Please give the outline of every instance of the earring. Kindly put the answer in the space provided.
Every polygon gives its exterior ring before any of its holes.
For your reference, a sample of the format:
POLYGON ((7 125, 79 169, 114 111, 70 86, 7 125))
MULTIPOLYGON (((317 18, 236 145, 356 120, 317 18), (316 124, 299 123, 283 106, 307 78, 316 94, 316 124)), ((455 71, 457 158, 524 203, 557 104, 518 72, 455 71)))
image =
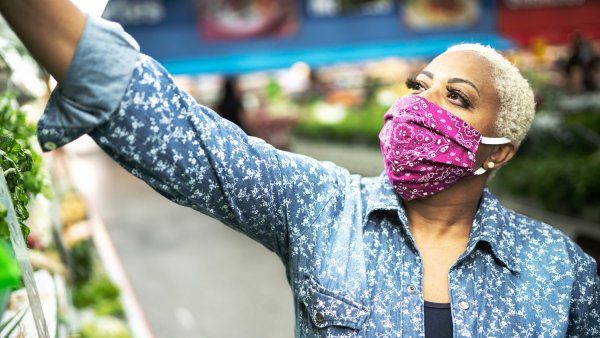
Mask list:
POLYGON ((488 169, 491 169, 495 167, 495 163, 490 161, 489 163, 488 161, 488 169))

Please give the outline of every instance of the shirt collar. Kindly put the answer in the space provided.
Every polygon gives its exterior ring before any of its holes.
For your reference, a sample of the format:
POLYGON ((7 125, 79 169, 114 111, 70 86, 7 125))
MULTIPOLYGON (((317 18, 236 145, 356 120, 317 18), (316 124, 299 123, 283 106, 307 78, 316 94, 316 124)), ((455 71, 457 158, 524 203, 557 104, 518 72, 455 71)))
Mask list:
POLYGON ((364 178, 363 185, 367 192, 362 195, 366 197, 365 206, 365 220, 369 217, 370 213, 376 210, 392 210, 401 211, 404 215, 404 210, 399 197, 393 188, 384 169, 378 177, 372 177, 364 178))
MULTIPOLYGON (((507 219, 509 214, 496 197, 486 188, 483 193, 480 203, 473 222, 470 236, 465 253, 459 260, 471 254, 480 242, 488 243, 496 259, 514 273, 518 273, 520 269, 513 257, 516 237, 507 219)), ((363 186, 366 190, 365 210, 364 219, 367 220, 370 214, 376 210, 395 210, 406 231, 408 231, 408 221, 400 198, 393 188, 384 169, 378 177, 364 178, 363 186)))
POLYGON ((507 209, 503 207, 498 199, 486 188, 483 193, 480 203, 473 222, 469 241, 467 245, 466 254, 469 254, 479 242, 488 242, 495 257, 512 272, 517 273, 521 270, 514 258, 516 236, 508 218, 510 213, 507 209))

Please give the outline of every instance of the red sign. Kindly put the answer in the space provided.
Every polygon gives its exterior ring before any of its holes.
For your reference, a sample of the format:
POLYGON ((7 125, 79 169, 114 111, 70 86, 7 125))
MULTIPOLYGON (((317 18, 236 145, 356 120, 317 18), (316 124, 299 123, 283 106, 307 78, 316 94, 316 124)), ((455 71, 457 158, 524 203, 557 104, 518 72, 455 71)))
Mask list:
POLYGON ((500 32, 522 46, 530 44, 533 39, 540 38, 551 44, 560 44, 568 42, 572 34, 578 30, 585 38, 600 39, 600 0, 505 0, 500 2, 499 17, 499 28, 500 32))

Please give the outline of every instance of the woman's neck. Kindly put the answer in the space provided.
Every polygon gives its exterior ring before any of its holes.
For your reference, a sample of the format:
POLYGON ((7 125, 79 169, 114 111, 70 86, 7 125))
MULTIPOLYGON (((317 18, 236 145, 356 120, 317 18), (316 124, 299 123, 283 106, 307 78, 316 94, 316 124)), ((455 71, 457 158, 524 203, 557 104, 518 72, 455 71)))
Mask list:
POLYGON ((457 241, 466 243, 469 237, 472 222, 478 207, 482 192, 486 181, 475 177, 470 177, 464 179, 453 186, 433 196, 409 201, 403 201, 412 235, 421 242, 455 243, 457 241))

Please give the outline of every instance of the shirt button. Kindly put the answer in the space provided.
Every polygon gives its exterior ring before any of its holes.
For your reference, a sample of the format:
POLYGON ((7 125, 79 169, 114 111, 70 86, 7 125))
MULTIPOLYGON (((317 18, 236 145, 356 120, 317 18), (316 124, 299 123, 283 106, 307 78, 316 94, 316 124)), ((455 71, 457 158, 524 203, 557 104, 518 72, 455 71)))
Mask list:
POLYGON ((407 288, 409 292, 409 293, 413 294, 417 293, 415 292, 417 291, 415 286, 413 285, 409 285, 407 288))
POLYGON ((324 316, 321 312, 317 312, 315 318, 318 324, 319 323, 323 323, 324 321, 324 316))
POLYGON ((460 301, 458 305, 459 305, 459 307, 463 310, 467 310, 469 308, 469 304, 468 302, 463 300, 464 301, 460 301))
POLYGON ((44 147, 45 149, 50 151, 55 150, 57 146, 56 145, 54 142, 48 141, 44 143, 44 147))

